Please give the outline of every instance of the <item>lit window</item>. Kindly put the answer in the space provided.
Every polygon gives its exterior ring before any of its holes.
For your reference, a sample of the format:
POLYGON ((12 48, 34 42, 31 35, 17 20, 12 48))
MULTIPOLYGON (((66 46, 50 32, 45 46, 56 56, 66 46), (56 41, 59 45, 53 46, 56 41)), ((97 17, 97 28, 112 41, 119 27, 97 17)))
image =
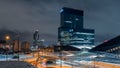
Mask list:
POLYGON ((60 12, 63 12, 65 10, 61 9, 60 12))
POLYGON ((72 29, 68 30, 71 32, 74 30, 72 29))
POLYGON ((112 50, 111 48, 110 52, 114 51, 112 50))
POLYGON ((78 21, 80 19, 76 18, 75 20, 78 21))
POLYGON ((64 21, 67 23, 73 23, 70 21, 64 21))
POLYGON ((113 51, 117 49, 113 48, 112 51, 113 49, 113 51))
POLYGON ((116 47, 116 51, 118 48, 119 47, 116 47))
POLYGON ((107 52, 110 52, 110 50, 107 50, 107 52))

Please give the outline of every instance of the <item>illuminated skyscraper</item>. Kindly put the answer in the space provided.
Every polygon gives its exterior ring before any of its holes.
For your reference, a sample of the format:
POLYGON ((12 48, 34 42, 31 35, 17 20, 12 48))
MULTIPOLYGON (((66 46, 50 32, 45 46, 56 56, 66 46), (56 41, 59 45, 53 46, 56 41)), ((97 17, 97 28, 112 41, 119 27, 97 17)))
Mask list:
POLYGON ((39 32, 40 31, 36 30, 33 35, 33 44, 32 49, 37 49, 38 48, 39 40, 39 32))
POLYGON ((33 39, 34 41, 38 41, 39 39, 39 34, 38 30, 36 30, 33 35, 33 39))
POLYGON ((85 45, 90 46, 94 45, 94 30, 90 29, 84 29, 83 26, 83 12, 82 10, 78 10, 64 7, 65 8, 62 8, 60 12, 61 16, 61 20, 60 27, 58 29, 58 42, 59 40, 61 44, 64 45, 68 45, 77 46, 77 47, 85 45))

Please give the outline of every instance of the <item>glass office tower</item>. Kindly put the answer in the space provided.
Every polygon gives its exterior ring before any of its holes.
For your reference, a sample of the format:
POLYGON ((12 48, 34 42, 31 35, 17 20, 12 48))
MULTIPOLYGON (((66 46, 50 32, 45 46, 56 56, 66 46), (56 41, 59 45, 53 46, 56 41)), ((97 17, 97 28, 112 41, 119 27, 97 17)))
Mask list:
POLYGON ((90 29, 84 29, 83 26, 83 12, 82 10, 78 10, 64 7, 65 8, 62 8, 60 12, 61 16, 61 20, 60 27, 58 29, 58 40, 61 44, 62 45, 66 45, 81 46, 85 45, 89 46, 94 45, 94 30, 90 29))

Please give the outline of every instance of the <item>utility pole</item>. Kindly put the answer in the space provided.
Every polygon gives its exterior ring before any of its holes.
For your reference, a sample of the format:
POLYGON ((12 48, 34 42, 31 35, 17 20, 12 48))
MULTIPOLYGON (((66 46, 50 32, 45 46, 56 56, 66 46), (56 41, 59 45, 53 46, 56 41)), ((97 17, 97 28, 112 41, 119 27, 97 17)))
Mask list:
MULTIPOLYGON (((7 42, 9 47, 9 42, 8 41, 10 40, 10 36, 8 34, 6 37, 5 35, 6 44, 7 46, 7 42)), ((7 60, 8 56, 7 58, 8 54, 8 51, 6 51, 6 62, 7 60)))

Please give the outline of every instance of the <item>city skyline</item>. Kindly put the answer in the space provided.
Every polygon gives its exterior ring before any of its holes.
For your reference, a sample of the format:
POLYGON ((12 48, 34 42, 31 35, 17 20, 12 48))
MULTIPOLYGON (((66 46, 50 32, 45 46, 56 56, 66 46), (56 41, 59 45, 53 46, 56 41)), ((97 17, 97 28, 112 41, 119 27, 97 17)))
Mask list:
POLYGON ((120 9, 119 8, 119 0, 115 1, 111 0, 105 0, 107 1, 101 0, 102 1, 96 0, 90 0, 92 1, 84 0, 80 0, 76 1, 72 0, 71 1, 67 0, 66 1, 62 0, 61 1, 49 0, 29 0, 31 1, 25 0, 1 0, 0 3, 0 27, 1 31, 5 29, 9 31, 13 31, 14 33, 14 30, 20 31, 20 33, 26 34, 30 34, 30 37, 32 37, 32 33, 38 28, 41 36, 40 38, 44 38, 48 41, 52 40, 55 41, 57 40, 57 28, 59 27, 60 19, 60 9, 63 7, 68 7, 77 9, 85 11, 84 12, 84 26, 87 28, 95 29, 95 34, 97 43, 98 42, 102 42, 107 39, 108 40, 120 34, 120 31, 118 31, 120 23, 119 25, 120 18, 119 13, 120 9))

